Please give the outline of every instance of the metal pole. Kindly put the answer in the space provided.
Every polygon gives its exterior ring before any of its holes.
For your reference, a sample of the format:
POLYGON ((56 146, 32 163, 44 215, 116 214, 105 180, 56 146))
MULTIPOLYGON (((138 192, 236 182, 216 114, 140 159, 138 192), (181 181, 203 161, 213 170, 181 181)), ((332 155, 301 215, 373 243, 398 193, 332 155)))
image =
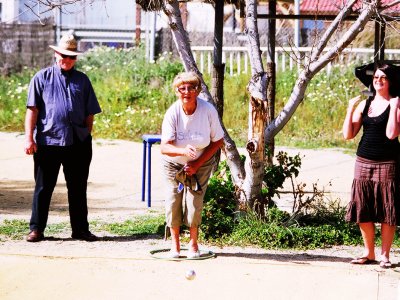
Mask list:
POLYGON ((145 56, 148 60, 149 58, 149 12, 146 12, 145 15, 145 22, 146 26, 145 33, 145 56))
POLYGON ((138 46, 140 45, 141 37, 141 9, 140 5, 136 4, 136 19, 135 36, 135 45, 138 46))
POLYGON ((61 7, 60 7, 55 10, 56 18, 56 35, 55 39, 57 44, 61 38, 61 28, 62 24, 61 15, 62 15, 61 11, 61 7))
MULTIPOLYGON (((301 20, 297 19, 293 22, 295 23, 294 30, 294 39, 295 47, 299 47, 300 45, 300 21, 301 20)), ((295 0, 295 15, 300 15, 300 0, 295 0)))
POLYGON ((155 40, 156 22, 156 12, 152 12, 151 19, 151 29, 150 44, 149 62, 154 62, 155 50, 155 40))

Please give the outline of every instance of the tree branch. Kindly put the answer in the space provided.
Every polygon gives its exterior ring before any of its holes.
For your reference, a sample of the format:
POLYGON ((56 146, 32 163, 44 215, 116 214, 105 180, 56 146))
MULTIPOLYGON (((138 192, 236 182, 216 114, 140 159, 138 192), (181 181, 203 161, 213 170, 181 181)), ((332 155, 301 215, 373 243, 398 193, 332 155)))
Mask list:
POLYGON ((247 37, 248 43, 247 43, 251 66, 252 79, 250 81, 247 88, 252 97, 264 101, 266 100, 266 93, 267 79, 264 70, 261 57, 260 50, 259 36, 258 32, 257 19, 257 4, 255 0, 246 0, 246 28, 245 32, 247 37))
POLYGON ((348 15, 352 12, 351 10, 353 6, 358 0, 352 0, 342 9, 334 20, 324 33, 319 42, 314 53, 311 56, 310 61, 313 61, 317 59, 327 45, 330 39, 336 30, 339 25, 345 18, 348 15))
MULTIPOLYGON (((381 0, 373 0, 362 8, 359 16, 357 19, 334 47, 316 61, 310 63, 310 65, 300 73, 299 77, 295 84, 288 102, 279 114, 269 126, 265 129, 265 137, 266 141, 270 141, 287 123, 290 119, 303 99, 307 87, 309 83, 314 76, 319 71, 342 52, 344 48, 350 44, 354 39, 363 29, 367 23, 376 12, 381 0)), ((317 49, 316 51, 321 51, 321 49, 317 49)))
POLYGON ((396 0, 392 2, 385 5, 381 6, 379 10, 381 10, 379 11, 385 10, 389 8, 393 7, 399 4, 400 4, 400 0, 396 0))

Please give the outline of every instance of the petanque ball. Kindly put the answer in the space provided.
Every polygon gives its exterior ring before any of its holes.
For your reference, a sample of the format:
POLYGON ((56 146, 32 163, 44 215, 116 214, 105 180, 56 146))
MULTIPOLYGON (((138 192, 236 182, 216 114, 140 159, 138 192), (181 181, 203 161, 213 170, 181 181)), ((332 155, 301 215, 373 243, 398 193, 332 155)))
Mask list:
POLYGON ((190 270, 186 271, 186 272, 185 276, 187 280, 193 280, 196 276, 196 274, 194 270, 190 270))

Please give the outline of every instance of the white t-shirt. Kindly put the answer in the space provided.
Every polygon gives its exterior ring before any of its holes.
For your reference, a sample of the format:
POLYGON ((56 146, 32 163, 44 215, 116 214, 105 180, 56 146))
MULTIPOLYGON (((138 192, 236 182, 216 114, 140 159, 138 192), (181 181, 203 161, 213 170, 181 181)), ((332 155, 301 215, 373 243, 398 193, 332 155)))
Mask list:
MULTIPOLYGON (((195 160, 203 153, 204 149, 209 145, 211 141, 214 142, 223 138, 224 133, 219 121, 218 114, 213 105, 197 97, 197 106, 195 112, 191 115, 186 115, 183 110, 181 100, 179 100, 172 104, 165 114, 162 126, 162 141, 164 142, 173 141, 173 145, 183 148, 189 144, 195 147, 197 151, 195 160)), ((175 157, 164 155, 169 160, 177 163, 184 164, 192 159, 185 156, 175 156, 175 157)))

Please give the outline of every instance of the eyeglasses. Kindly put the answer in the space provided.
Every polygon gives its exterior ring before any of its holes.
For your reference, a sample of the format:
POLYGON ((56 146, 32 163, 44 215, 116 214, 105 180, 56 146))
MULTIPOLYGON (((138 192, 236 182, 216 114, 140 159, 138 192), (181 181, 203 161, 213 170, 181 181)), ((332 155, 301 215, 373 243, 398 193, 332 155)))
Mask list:
POLYGON ((178 87, 177 90, 178 91, 181 93, 188 92, 190 93, 196 91, 197 89, 196 87, 192 86, 180 86, 182 87, 178 87))
POLYGON ((381 81, 385 82, 389 79, 385 76, 373 76, 374 80, 383 80, 381 81))
POLYGON ((76 60, 77 59, 77 55, 72 56, 59 53, 62 58, 64 59, 68 58, 72 60, 76 60))

